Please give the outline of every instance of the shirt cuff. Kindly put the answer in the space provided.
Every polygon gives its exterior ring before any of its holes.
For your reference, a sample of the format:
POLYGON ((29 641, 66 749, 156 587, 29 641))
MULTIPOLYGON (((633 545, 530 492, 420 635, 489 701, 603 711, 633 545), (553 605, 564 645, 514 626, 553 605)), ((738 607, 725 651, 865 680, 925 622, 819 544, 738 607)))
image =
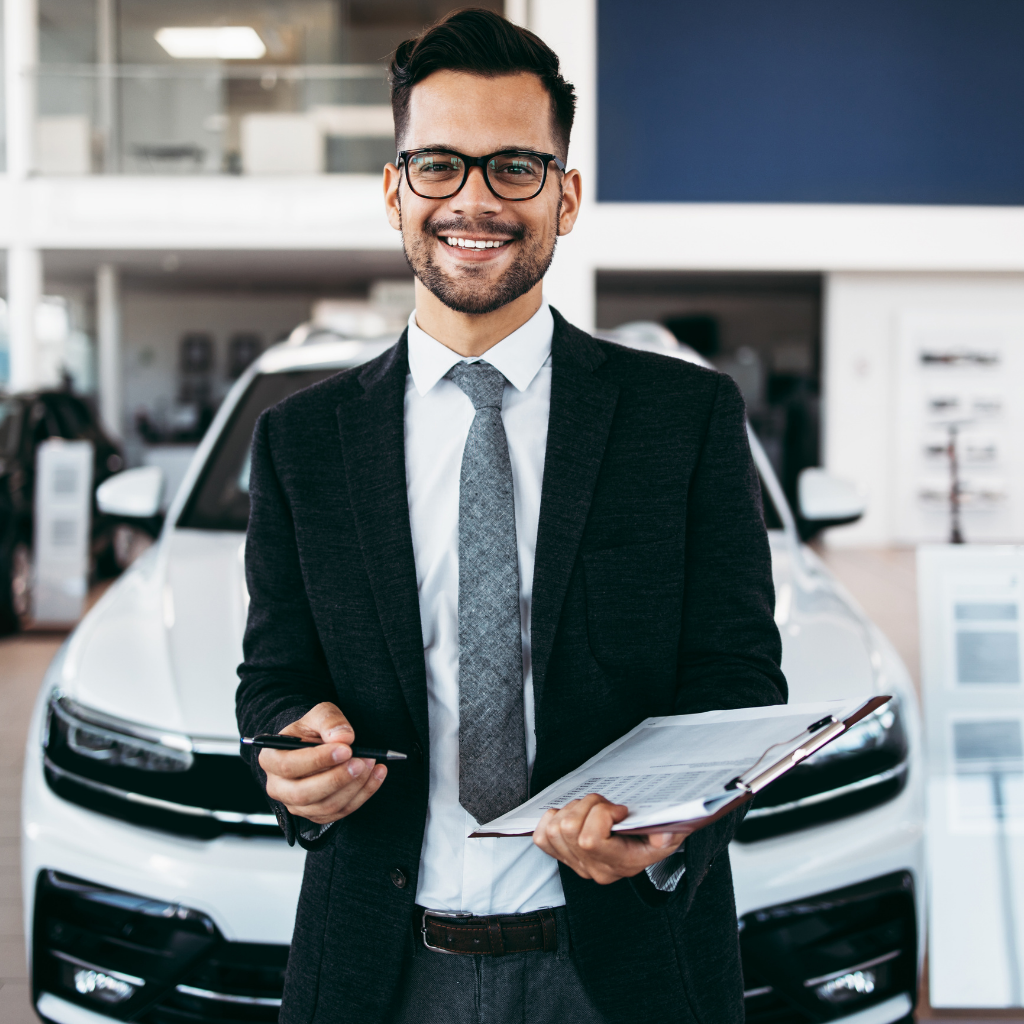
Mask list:
POLYGON ((653 865, 646 868, 646 872, 650 880, 659 891, 671 893, 675 891, 686 870, 684 853, 685 845, 685 840, 676 852, 653 865))

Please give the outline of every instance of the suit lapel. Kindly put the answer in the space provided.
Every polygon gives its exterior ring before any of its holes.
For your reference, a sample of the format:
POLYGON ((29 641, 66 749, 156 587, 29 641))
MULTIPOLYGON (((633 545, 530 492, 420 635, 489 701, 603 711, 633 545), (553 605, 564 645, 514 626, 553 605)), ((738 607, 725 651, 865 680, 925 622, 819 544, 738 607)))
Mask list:
POLYGON ((552 387, 533 586, 531 639, 535 706, 539 715, 546 673, 563 604, 589 510, 618 398, 618 386, 594 376, 594 371, 606 358, 596 340, 568 324, 560 314, 552 310, 556 322, 552 342, 552 387))
POLYGON ((348 491, 358 536, 385 638, 412 718, 424 750, 428 750, 428 719, 425 669, 415 567, 408 507, 404 443, 404 399, 407 368, 407 334, 403 334, 396 346, 369 364, 352 382, 348 393, 337 408, 348 491))

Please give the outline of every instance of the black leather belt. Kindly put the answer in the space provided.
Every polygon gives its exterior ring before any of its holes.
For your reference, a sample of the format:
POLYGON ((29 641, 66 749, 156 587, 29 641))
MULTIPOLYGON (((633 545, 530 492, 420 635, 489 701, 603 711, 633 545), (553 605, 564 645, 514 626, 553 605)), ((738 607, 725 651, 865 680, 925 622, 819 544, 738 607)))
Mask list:
POLYGON ((553 910, 545 909, 523 914, 476 916, 465 914, 438 912, 416 906, 416 913, 420 923, 420 931, 426 948, 439 952, 458 954, 499 956, 509 953, 536 951, 554 952, 557 948, 556 920, 553 910))

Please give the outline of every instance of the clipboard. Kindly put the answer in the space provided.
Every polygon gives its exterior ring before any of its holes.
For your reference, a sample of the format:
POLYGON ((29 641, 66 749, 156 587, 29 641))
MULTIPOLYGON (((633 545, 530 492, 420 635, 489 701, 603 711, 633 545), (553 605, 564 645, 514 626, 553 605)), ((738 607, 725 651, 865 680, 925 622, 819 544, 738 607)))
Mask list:
MULTIPOLYGON (((721 796, 728 798, 711 813, 678 821, 673 821, 632 828, 614 828, 613 835, 641 835, 672 833, 692 833, 718 820, 750 800, 772 783, 890 701, 892 695, 880 695, 867 699, 842 718, 831 715, 814 722, 801 732, 789 739, 772 744, 748 769, 728 782, 721 796), (772 751, 781 746, 785 750, 773 760, 772 751)), ((486 831, 486 825, 471 834, 474 838, 526 836, 532 835, 532 831, 486 831)), ((705 805, 716 798, 709 797, 704 799, 705 805)))

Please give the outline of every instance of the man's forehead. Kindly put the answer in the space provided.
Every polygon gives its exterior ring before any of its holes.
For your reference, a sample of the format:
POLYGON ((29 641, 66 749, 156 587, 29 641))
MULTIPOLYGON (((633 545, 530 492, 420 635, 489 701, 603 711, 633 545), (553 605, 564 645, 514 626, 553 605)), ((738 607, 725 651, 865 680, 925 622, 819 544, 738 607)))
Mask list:
POLYGON ((410 149, 439 145, 478 155, 511 147, 521 147, 550 152, 553 146, 551 98, 538 76, 528 73, 490 77, 460 72, 438 71, 416 84, 410 91, 408 125, 402 148, 410 149))

